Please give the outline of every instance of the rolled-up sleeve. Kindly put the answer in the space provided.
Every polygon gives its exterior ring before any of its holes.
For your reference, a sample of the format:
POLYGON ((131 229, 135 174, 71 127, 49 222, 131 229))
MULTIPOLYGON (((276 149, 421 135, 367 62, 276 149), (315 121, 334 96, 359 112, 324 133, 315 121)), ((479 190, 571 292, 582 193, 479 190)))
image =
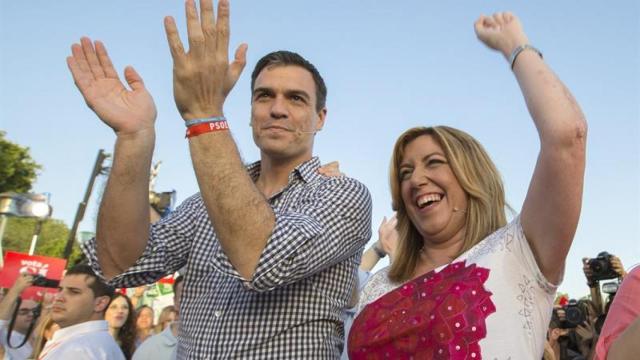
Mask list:
POLYGON ((336 177, 326 179, 318 186, 302 197, 285 211, 275 210, 275 226, 264 250, 251 280, 243 279, 231 264, 222 249, 218 249, 212 261, 213 266, 227 275, 243 281, 247 289, 259 292, 269 291, 292 283, 315 274, 350 258, 362 251, 371 234, 371 199, 368 189, 361 183, 348 177, 336 177))
MULTIPOLYGON (((196 230, 200 212, 204 209, 200 195, 194 195, 188 199, 167 217, 150 226, 150 235, 143 253, 136 263, 124 272, 110 280, 109 284, 116 287, 134 287, 155 282, 161 278, 176 271, 185 265, 196 230)), ((100 277, 104 278, 102 270, 98 261, 95 238, 87 241, 82 245, 82 249, 92 268, 100 277)))

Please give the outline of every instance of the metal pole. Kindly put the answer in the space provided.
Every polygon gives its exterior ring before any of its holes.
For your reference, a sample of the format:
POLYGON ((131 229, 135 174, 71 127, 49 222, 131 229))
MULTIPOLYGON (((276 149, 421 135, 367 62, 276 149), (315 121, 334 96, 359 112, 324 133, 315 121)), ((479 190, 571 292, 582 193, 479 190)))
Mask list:
POLYGON ((66 245, 62 257, 68 260, 75 240, 79 224, 82 220, 94 185, 96 179, 103 169, 102 164, 109 155, 105 153, 103 149, 100 149, 97 156, 96 160, 83 200, 78 207, 72 228, 69 233, 66 245))
POLYGON ((5 230, 6 223, 7 219, 7 215, 2 214, 1 216, 0 214, 0 268, 1 268, 5 267, 4 266, 3 260, 4 262, 3 255, 4 255, 2 247, 2 242, 5 230))
POLYGON ((32 255, 33 255, 35 250, 36 245, 39 235, 41 231, 43 221, 44 220, 38 219, 36 223, 36 225, 30 246, 29 253, 27 254, 32 255))

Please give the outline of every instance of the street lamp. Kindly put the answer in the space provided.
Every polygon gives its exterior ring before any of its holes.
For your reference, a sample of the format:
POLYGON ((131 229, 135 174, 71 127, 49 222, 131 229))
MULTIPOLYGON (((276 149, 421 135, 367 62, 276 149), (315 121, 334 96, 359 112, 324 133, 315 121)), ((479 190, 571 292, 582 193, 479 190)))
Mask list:
POLYGON ((6 224, 7 217, 11 216, 33 218, 37 219, 36 227, 32 239, 29 254, 33 255, 38 237, 42 226, 42 222, 51 216, 52 212, 52 208, 49 204, 49 196, 45 194, 21 194, 12 192, 0 193, 0 267, 3 267, 2 248, 2 241, 6 224))

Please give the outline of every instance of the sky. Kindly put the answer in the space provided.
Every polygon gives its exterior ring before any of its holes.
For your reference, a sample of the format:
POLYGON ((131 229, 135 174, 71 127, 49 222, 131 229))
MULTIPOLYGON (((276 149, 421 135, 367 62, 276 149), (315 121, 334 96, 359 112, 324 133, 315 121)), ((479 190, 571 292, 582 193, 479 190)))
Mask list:
MULTIPOLYGON (((317 66, 329 87, 327 124, 316 137, 315 152, 323 162, 339 160, 342 171, 366 184, 373 196, 373 242, 382 217, 391 215, 387 172, 392 147, 398 135, 412 126, 449 125, 469 132, 485 146, 503 176, 508 203, 519 212, 525 197, 539 147, 537 134, 516 82, 503 56, 484 47, 475 37, 472 26, 478 15, 509 10, 519 16, 531 43, 543 52, 544 58, 572 92, 585 113, 589 126, 585 185, 581 220, 568 258, 562 290, 577 298, 587 293, 580 258, 593 257, 603 250, 618 255, 627 269, 640 262, 640 9, 637 1, 466 1, 294 1, 284 0, 262 1, 236 0, 231 2, 231 48, 245 41, 249 46, 247 67, 225 104, 225 112, 245 162, 257 160, 259 155, 251 137, 249 122, 250 98, 249 73, 259 58, 270 51, 284 49, 299 52, 317 66)), ((32 157, 43 166, 32 191, 50 193, 54 217, 71 225, 87 184, 99 148, 112 152, 115 135, 88 109, 74 85, 65 63, 71 44, 84 35, 104 41, 118 71, 131 64, 140 72, 158 107, 157 136, 154 161, 162 161, 155 191, 176 191, 179 202, 198 191, 184 134, 184 126, 173 101, 171 61, 162 24, 164 15, 174 15, 185 41, 183 0, 147 1, 36 1, 0 1, 0 127, 11 141, 30 148, 32 157)), ((94 231, 98 196, 106 178, 99 177, 80 231, 94 231)))

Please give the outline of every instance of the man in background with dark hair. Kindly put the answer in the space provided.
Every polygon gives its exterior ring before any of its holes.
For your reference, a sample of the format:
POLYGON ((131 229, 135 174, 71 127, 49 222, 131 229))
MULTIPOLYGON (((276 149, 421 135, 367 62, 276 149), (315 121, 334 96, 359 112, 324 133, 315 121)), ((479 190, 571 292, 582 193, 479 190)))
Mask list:
POLYGON ((115 290, 99 279, 88 265, 77 265, 67 271, 60 283, 59 290, 55 297, 51 312, 52 319, 61 327, 46 344, 40 355, 39 359, 97 359, 101 360, 114 359, 124 359, 122 352, 113 338, 108 331, 108 325, 104 318, 104 313, 115 290))
MULTIPOLYGON (((312 155, 315 136, 324 127, 327 111, 325 105, 326 87, 316 68, 298 54, 286 51, 273 52, 260 60, 252 77, 251 120, 253 138, 260 151, 260 161, 245 168, 223 112, 224 101, 238 79, 246 61, 247 45, 239 45, 233 62, 229 63, 229 0, 219 0, 216 21, 211 0, 200 0, 200 15, 193 0, 186 1, 189 48, 186 52, 172 17, 165 18, 165 28, 174 65, 174 98, 187 130, 186 135, 200 191, 166 217, 149 228, 148 182, 155 139, 156 108, 138 73, 128 66, 124 74, 131 91, 121 83, 103 44, 84 38, 72 47, 72 56, 66 59, 76 83, 88 106, 116 133, 114 159, 98 216, 96 239, 85 242, 84 249, 93 267, 118 287, 133 287, 154 281, 186 265, 184 296, 180 310, 179 358, 277 358, 282 359, 339 358, 345 340, 342 316, 356 284, 355 275, 362 251, 371 234, 371 197, 364 184, 344 176, 326 177, 319 174, 320 160, 312 155)), ((247 125, 242 119, 230 119, 231 126, 247 125)))
POLYGON ((22 292, 27 288, 32 285, 33 280, 33 276, 29 274, 21 274, 16 280, 5 296, 0 302, 0 347, 4 347, 5 354, 2 358, 18 360, 26 359, 32 354, 32 346, 30 341, 25 341, 29 328, 34 320, 34 311, 37 307, 37 303, 31 299, 20 300, 13 328, 11 332, 11 336, 7 339, 9 324, 19 298, 22 292))

